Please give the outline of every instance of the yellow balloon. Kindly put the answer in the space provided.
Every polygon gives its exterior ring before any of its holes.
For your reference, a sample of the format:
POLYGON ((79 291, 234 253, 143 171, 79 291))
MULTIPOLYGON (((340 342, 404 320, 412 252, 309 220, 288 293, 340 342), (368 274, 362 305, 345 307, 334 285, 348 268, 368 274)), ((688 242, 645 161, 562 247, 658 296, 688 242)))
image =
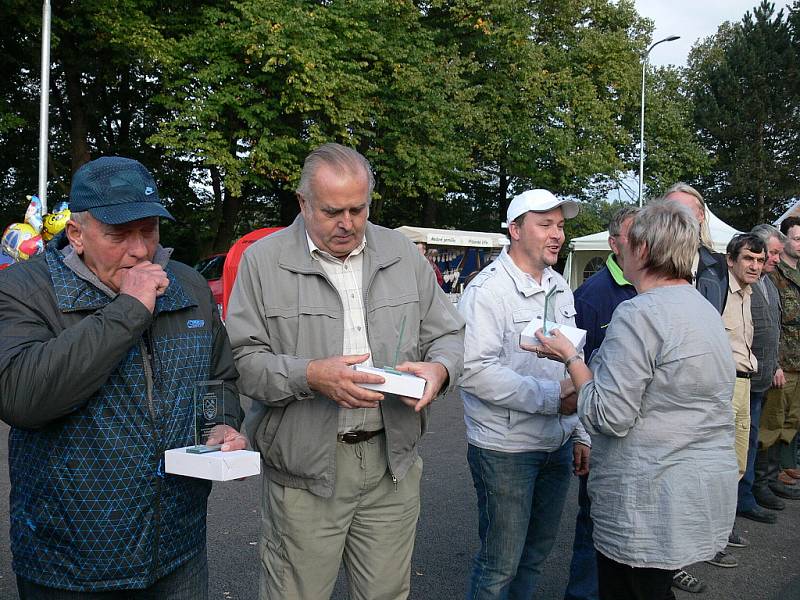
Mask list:
POLYGON ((44 218, 42 232, 42 236, 45 241, 49 241, 64 229, 71 215, 71 211, 68 209, 55 213, 49 213, 44 218))

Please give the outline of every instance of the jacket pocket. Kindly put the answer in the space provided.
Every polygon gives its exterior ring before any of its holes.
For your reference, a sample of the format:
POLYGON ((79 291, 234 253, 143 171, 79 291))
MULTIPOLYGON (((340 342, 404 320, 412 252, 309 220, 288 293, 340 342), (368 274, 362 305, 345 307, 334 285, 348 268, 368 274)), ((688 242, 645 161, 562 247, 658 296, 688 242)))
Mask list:
POLYGON ((572 319, 576 316, 577 312, 573 304, 568 304, 562 306, 558 308, 558 312, 562 318, 567 319, 572 319))
POLYGON ((419 340, 421 318, 418 293, 415 289, 401 292, 395 297, 381 296, 368 299, 367 321, 369 341, 373 356, 373 363, 377 366, 393 364, 395 354, 398 349, 398 363, 406 360, 417 361, 422 359, 422 351, 419 340))
POLYGON ((370 299, 369 311, 371 312, 388 307, 395 307, 410 303, 419 303, 419 296, 416 290, 408 290, 393 296, 388 296, 374 297, 370 299))
POLYGON ((276 434, 284 415, 284 407, 266 408, 266 412, 257 427, 255 439, 256 446, 262 456, 266 456, 275 438, 276 434))
POLYGON ((536 311, 532 309, 527 308, 523 309, 515 309, 512 313, 512 320, 515 325, 515 329, 520 323, 523 329, 524 326, 535 318, 541 317, 541 311, 536 311))
POLYGON ((322 306, 301 305, 292 307, 268 306, 264 308, 264 317, 269 333, 270 340, 273 344, 272 351, 277 354, 286 354, 296 356, 319 357, 342 353, 341 334, 331 336, 329 332, 341 330, 341 326, 337 329, 333 327, 334 322, 342 317, 341 312, 330 307, 322 306), (339 340, 338 348, 335 343, 335 339, 339 340), (321 337, 320 332, 325 332, 321 337))
POLYGON ((510 357, 514 353, 519 353, 532 356, 530 352, 521 348, 520 343, 521 333, 530 322, 537 320, 540 327, 542 322, 542 311, 529 308, 519 308, 512 311, 511 317, 512 321, 512 325, 511 332, 504 334, 506 350, 510 357))

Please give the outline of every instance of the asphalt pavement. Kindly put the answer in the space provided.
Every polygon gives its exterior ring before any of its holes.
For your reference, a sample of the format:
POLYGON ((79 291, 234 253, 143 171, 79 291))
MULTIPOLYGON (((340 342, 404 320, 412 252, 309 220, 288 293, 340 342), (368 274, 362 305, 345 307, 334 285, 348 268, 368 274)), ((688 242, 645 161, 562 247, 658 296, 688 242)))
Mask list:
MULTIPOLYGON (((424 465, 422 488, 422 507, 412 565, 411 598, 415 600, 446 600, 463 598, 472 557, 478 548, 475 494, 466 461, 466 447, 461 403, 454 394, 434 403, 429 429, 422 446, 424 465)), ((691 572, 706 581, 709 589, 699 596, 678 591, 678 600, 728 600, 738 598, 750 600, 800 600, 800 501, 787 501, 787 509, 779 513, 777 525, 768 525, 737 519, 737 530, 751 541, 751 547, 729 550, 739 559, 740 567, 733 569, 723 569, 704 564, 692 566, 691 572)), ((249 600, 257 597, 260 478, 251 478, 245 481, 216 483, 209 502, 208 552, 210 567, 210 596, 212 600, 249 600)), ((541 600, 561 600, 567 580, 577 503, 577 484, 574 480, 569 494, 556 544, 547 562, 536 599, 541 600)), ((0 600, 16 598, 15 579, 11 569, 8 533, 8 496, 7 425, 0 423, 0 523, 0 600)), ((339 600, 347 598, 345 577, 341 573, 333 598, 339 600)))

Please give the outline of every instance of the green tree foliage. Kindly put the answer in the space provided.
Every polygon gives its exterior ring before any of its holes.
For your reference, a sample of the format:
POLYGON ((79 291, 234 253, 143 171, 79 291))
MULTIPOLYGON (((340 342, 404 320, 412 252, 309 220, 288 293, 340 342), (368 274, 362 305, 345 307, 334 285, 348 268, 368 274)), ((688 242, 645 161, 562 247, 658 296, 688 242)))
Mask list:
POLYGON ((478 215, 471 205, 466 220, 485 226, 503 213, 513 193, 529 187, 544 187, 557 193, 581 194, 598 175, 611 175, 626 168, 625 157, 634 142, 633 116, 638 106, 639 54, 646 40, 649 25, 637 15, 631 2, 575 1, 453 0, 434 4, 431 16, 439 21, 443 34, 457 39, 462 54, 473 62, 466 79, 474 92, 475 121, 466 137, 472 149, 477 172, 463 187, 479 206, 478 215))
MULTIPOLYGON (((157 56, 164 43, 163 31, 176 36, 191 26, 194 3, 166 3, 153 0, 85 0, 81 2, 53 2, 52 13, 49 162, 48 192, 50 206, 67 197, 72 173, 88 160, 103 155, 122 155, 138 159, 155 172, 162 193, 177 212, 194 194, 190 186, 190 173, 182 161, 164 160, 162 153, 146 141, 166 115, 152 100, 163 84, 157 56)), ((2 68, 10 85, 4 86, 4 101, 0 108, 0 175, 4 184, 1 211, 3 224, 23 219, 25 195, 36 192, 38 161, 38 122, 42 3, 0 0, 0 11, 4 16, 4 27, 0 32, 0 42, 3 48, 2 68)), ((170 241, 181 239, 181 231, 191 231, 191 225, 176 226, 166 225, 163 237, 170 241)))
MULTIPOLYGON (((256 187, 281 205, 284 222, 297 210, 291 190, 296 186, 303 158, 315 145, 332 140, 355 146, 371 160, 378 179, 372 220, 425 222, 420 199, 440 197, 456 183, 457 173, 469 166, 468 151, 459 144, 455 133, 465 102, 459 57, 435 45, 430 31, 420 23, 420 14, 412 3, 390 0, 367 2, 352 0, 325 4, 254 0, 235 4, 231 10, 206 10, 204 27, 173 44, 169 51, 176 57, 168 74, 170 83, 160 100, 174 115, 152 139, 176 156, 191 155, 198 165, 217 171, 223 203, 238 202, 256 187)), ((215 245, 221 249, 229 236, 223 236, 215 245)))
POLYGON ((720 216, 741 229, 778 217, 800 188, 800 97, 797 92, 800 75, 796 38, 792 40, 792 30, 782 9, 776 12, 774 4, 764 1, 737 24, 722 26, 715 36, 695 48, 690 57, 690 78, 694 94, 695 118, 701 140, 713 160, 710 175, 697 179, 699 185, 720 216))
MULTIPOLYGON (((91 158, 112 153, 137 158, 152 170, 178 224, 166 224, 161 235, 183 261, 228 248, 233 238, 257 226, 288 223, 298 211, 293 193, 305 155, 318 143, 334 140, 356 147, 370 159, 378 176, 371 219, 392 226, 406 223, 496 231, 510 197, 523 188, 540 186, 561 194, 601 197, 604 186, 637 163, 640 56, 652 26, 636 14, 632 0, 432 0, 240 1, 86 0, 54 3, 51 86, 50 200, 65 198, 73 170, 91 158)), ((38 131, 38 92, 41 4, 19 0, 0 0, 5 27, 0 32, 0 69, 7 83, 0 95, 0 180, 4 184, 0 212, 4 223, 21 219, 25 194, 35 191, 38 131)), ((687 140, 680 84, 655 73, 653 99, 663 117, 652 125, 652 182, 661 181, 690 159, 672 151, 687 140)))
POLYGON ((647 78, 647 90, 645 126, 645 188, 648 197, 656 197, 677 181, 691 181, 708 172, 710 161, 708 154, 700 144, 694 131, 693 113, 694 107, 683 69, 672 67, 660 67, 647 78))

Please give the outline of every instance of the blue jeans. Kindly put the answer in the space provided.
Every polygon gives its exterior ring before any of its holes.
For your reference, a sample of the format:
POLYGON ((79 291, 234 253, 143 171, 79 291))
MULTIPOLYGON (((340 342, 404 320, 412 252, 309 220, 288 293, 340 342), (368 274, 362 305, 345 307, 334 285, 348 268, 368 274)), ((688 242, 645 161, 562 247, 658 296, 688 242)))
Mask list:
POLYGON ((20 600, 208 600, 208 567, 205 547, 199 555, 191 559, 146 589, 132 590, 118 590, 99 592, 80 592, 51 588, 39 585, 17 576, 17 587, 20 600))
POLYGON ((750 397, 750 405, 751 419, 749 441, 746 470, 742 478, 738 484, 738 490, 737 511, 749 511, 754 509, 757 505, 753 492, 753 486, 755 478, 755 465, 756 453, 758 449, 758 436, 760 419, 765 392, 751 392, 750 397))
POLYGON ((578 501, 579 509, 576 521, 572 558, 570 568, 568 584, 565 593, 564 600, 598 600, 599 596, 598 585, 598 577, 597 554, 593 544, 593 525, 590 515, 590 508, 591 504, 587 488, 588 476, 580 476, 578 501))
POLYGON ((481 547, 474 561, 467 598, 471 600, 528 600, 533 596, 541 568, 555 541, 572 469, 572 443, 568 442, 554 452, 527 452, 513 453, 488 450, 469 445, 467 457, 477 494, 481 547))

